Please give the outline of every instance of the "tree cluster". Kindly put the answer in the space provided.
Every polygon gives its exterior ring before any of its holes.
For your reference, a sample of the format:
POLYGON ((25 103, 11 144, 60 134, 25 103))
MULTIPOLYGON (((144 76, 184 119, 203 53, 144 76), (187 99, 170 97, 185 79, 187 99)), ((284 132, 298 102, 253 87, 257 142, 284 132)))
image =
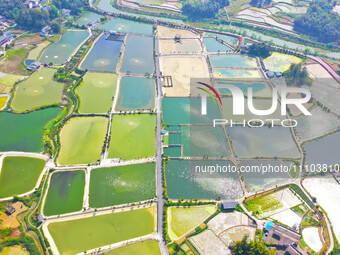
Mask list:
POLYGON ((248 243, 248 236, 244 236, 242 240, 241 241, 237 241, 232 247, 231 251, 233 255, 269 255, 269 251, 266 248, 266 246, 263 242, 255 241, 250 240, 248 243))
POLYGON ((329 43, 336 42, 334 43, 340 44, 340 15, 332 11, 334 4, 329 0, 314 0, 310 5, 307 10, 305 14, 296 18, 294 22, 294 28, 295 30, 306 34, 315 38, 320 42, 329 43))
MULTIPOLYGON (((59 16, 59 10, 64 8, 71 10, 72 14, 80 14, 81 8, 88 4, 86 0, 55 0, 50 6, 49 11, 43 10, 39 8, 35 8, 29 9, 24 4, 25 0, 0 0, 0 15, 2 15, 9 19, 14 20, 19 26, 26 27, 32 29, 40 29, 47 25, 51 25, 51 22, 59 16)), ((58 29, 54 24, 54 28, 58 29)))
POLYGON ((253 43, 249 48, 249 54, 252 55, 260 57, 265 58, 269 57, 271 53, 271 49, 269 45, 267 45, 264 43, 253 43))
POLYGON ((301 66, 303 65, 300 63, 298 64, 291 64, 290 68, 285 72, 284 71, 284 76, 288 85, 294 85, 300 87, 303 85, 307 85, 309 83, 307 77, 308 79, 308 73, 306 68, 301 66))
POLYGON ((269 6, 272 2, 272 0, 251 0, 250 5, 253 5, 251 6, 262 8, 260 7, 265 7, 269 6))
POLYGON ((194 2, 192 1, 186 1, 182 7, 182 11, 184 15, 188 16, 189 19, 193 20, 197 20, 210 18, 214 18, 219 9, 229 5, 229 0, 215 0, 203 1, 199 0, 194 2))

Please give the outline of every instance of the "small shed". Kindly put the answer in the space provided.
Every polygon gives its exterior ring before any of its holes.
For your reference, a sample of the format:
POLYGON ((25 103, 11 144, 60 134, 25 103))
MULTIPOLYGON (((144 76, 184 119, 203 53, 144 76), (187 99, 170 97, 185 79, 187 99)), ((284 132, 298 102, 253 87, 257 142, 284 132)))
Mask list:
POLYGON ((238 202, 236 201, 223 201, 221 204, 221 209, 224 211, 231 211, 235 210, 238 204, 238 202))
POLYGON ((273 78, 274 76, 274 72, 272 71, 268 71, 267 74, 268 79, 269 78, 273 78))
POLYGON ((176 34, 174 39, 176 43, 177 42, 181 42, 181 34, 176 34))
POLYGON ((12 205, 8 205, 6 208, 6 214, 9 215, 13 214, 16 210, 15 209, 12 205))

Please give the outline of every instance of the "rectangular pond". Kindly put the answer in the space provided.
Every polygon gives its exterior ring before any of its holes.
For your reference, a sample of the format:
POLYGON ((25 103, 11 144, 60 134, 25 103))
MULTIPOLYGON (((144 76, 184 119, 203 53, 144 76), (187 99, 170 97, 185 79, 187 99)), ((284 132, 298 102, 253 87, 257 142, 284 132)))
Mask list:
POLYGON ((89 35, 89 31, 80 30, 72 31, 74 30, 69 30, 64 33, 59 41, 50 45, 43 53, 39 61, 44 64, 47 64, 52 62, 54 65, 59 65, 64 63, 71 56, 78 46, 87 39, 89 35))
POLYGON ((83 203, 85 184, 85 170, 76 170, 74 171, 61 171, 52 173, 49 186, 48 192, 45 201, 43 212, 44 216, 59 215, 79 211, 83 208, 83 203))
POLYGON ((87 25, 92 22, 98 20, 102 18, 103 16, 94 12, 88 11, 84 11, 75 22, 76 24, 81 26, 86 25, 87 25))
POLYGON ((100 168, 91 170, 90 189, 90 207, 95 208, 105 207, 122 204, 147 200, 155 197, 156 187, 155 173, 156 169, 155 163, 148 163, 144 164, 139 164, 116 167, 100 168))
POLYGON ((76 91, 79 96, 80 101, 79 112, 84 114, 91 113, 107 113, 111 109, 116 89, 117 78, 117 74, 103 73, 93 73, 89 72, 84 76, 83 81, 79 87, 77 87, 76 91), (100 100, 97 99, 100 98, 100 100))
POLYGON ((0 112, 0 126, 1 130, 0 135, 0 151, 11 151, 34 152, 41 152, 43 148, 42 140, 43 136, 43 129, 46 124, 51 120, 57 117, 60 112, 60 108, 55 107, 32 112, 24 114, 17 114, 6 112, 0 112))
POLYGON ((117 104, 115 107, 115 111, 123 111, 146 110, 150 110, 154 109, 155 105, 155 83, 154 79, 147 78, 141 77, 137 77, 123 76, 120 82, 119 93, 117 104))
POLYGON ((105 33, 98 39, 84 60, 81 64, 80 69, 88 69, 89 71, 102 72, 116 72, 116 68, 119 58, 121 54, 121 49, 123 42, 119 41, 108 40, 106 39, 109 34, 105 33))
POLYGON ((216 40, 215 38, 211 37, 205 37, 203 40, 206 47, 206 50, 209 52, 232 52, 233 50, 233 48, 229 47, 229 46, 222 43, 216 40))
POLYGON ((241 68, 246 67, 257 67, 256 61, 255 58, 247 57, 249 56, 240 55, 234 54, 236 55, 217 55, 209 56, 210 61, 212 66, 215 67, 237 67, 241 68))
POLYGON ((153 46, 154 37, 147 37, 131 35, 127 37, 123 58, 122 65, 119 71, 123 73, 142 74, 153 74, 154 70, 153 46))
POLYGON ((195 166, 206 166, 219 164, 223 166, 228 166, 233 164, 228 161, 213 161, 209 160, 195 161, 181 160, 171 159, 165 166, 166 175, 167 193, 168 197, 174 199, 184 198, 189 199, 199 198, 200 199, 215 199, 219 197, 223 199, 234 199, 242 196, 242 189, 236 173, 230 173, 212 174, 212 175, 196 172, 195 171, 195 166))
POLYGON ((120 18, 113 18, 98 26, 99 29, 103 29, 107 31, 113 31, 125 33, 131 33, 142 34, 151 35, 153 32, 153 25, 151 24, 143 23, 120 18))

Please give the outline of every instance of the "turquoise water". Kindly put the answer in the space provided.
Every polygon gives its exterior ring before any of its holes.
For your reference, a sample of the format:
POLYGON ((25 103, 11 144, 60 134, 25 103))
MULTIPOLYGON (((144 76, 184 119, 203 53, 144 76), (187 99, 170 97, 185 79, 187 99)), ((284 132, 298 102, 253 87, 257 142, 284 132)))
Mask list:
POLYGON ((201 98, 185 98, 165 97, 162 101, 162 105, 163 119, 164 123, 168 125, 191 124, 213 124, 213 119, 221 119, 221 114, 218 106, 214 103, 212 99, 207 98, 207 115, 201 115, 201 98))
POLYGON ((172 159, 165 165, 167 189, 167 194, 169 198, 174 199, 182 198, 187 199, 192 199, 196 198, 203 199, 215 199, 219 197, 222 199, 234 199, 242 196, 242 189, 236 173, 224 173, 211 175, 195 172, 196 167, 207 166, 216 166, 217 163, 221 166, 228 166, 233 164, 228 161, 212 161, 208 160, 202 161, 189 161, 172 159))
POLYGON ((80 25, 80 26, 89 24, 90 23, 103 17, 103 16, 94 12, 88 11, 84 11, 75 22, 76 24, 80 25))
POLYGON ((336 164, 340 164, 339 151, 340 153, 340 132, 335 133, 326 137, 309 142, 303 145, 306 153, 306 160, 305 164, 309 166, 312 164, 327 164, 328 166, 336 164))
MULTIPOLYGON (((269 90, 269 95, 270 93, 271 95, 270 90, 266 85, 265 83, 254 83, 256 82, 249 83, 243 82, 245 83, 240 82, 236 82, 230 83, 232 82, 217 81, 217 85, 232 85, 237 87, 241 89, 244 94, 247 94, 248 90, 248 88, 252 88, 252 90, 254 94, 255 95, 262 94, 259 92, 263 92, 265 90, 269 90)), ((229 89, 225 88, 219 88, 218 90, 221 95, 231 95, 231 93, 229 89)))
POLYGON ((301 157, 297 146, 294 141, 291 133, 289 128, 279 126, 270 128, 269 127, 253 128, 240 126, 234 127, 228 127, 228 133, 230 137, 236 155, 241 158, 248 158, 263 157, 272 158, 276 157, 281 158, 296 158, 301 157))
POLYGON ((93 47, 89 53, 86 57, 80 68, 86 70, 87 69, 91 71, 108 72, 116 72, 116 67, 121 53, 122 41, 116 41, 106 40, 107 34, 103 34, 98 40, 93 47))
POLYGON ((141 77, 132 77, 126 76, 122 78, 120 85, 119 95, 118 100, 116 108, 115 106, 116 111, 129 111, 142 109, 146 110, 155 108, 155 84, 154 79, 152 79, 141 77))
POLYGON ((154 37, 146 37, 130 35, 127 39, 121 68, 120 72, 124 73, 143 74, 150 73, 148 74, 153 74, 154 70, 153 47, 153 43, 154 37))
POLYGON ((41 152, 42 150, 43 127, 52 119, 56 117, 60 112, 60 108, 50 108, 46 109, 40 110, 25 114, 16 114, 5 112, 0 112, 0 151, 12 151, 35 152, 41 152))
POLYGON ((151 35, 153 32, 153 25, 151 24, 137 22, 120 18, 113 18, 104 23, 99 25, 98 28, 103 29, 108 31, 112 30, 118 32, 129 33, 133 33, 151 35))
POLYGON ((58 42, 54 43, 47 47, 47 48, 42 55, 39 61, 44 64, 46 64, 51 62, 54 64, 58 64, 56 65, 62 64, 70 57, 75 50, 89 35, 88 31, 66 31, 58 42))
POLYGON ((251 58, 247 56, 237 55, 212 55, 214 56, 209 56, 210 61, 212 66, 215 67, 241 67, 239 68, 246 67, 256 67, 256 62, 254 58, 251 58))
POLYGON ((230 47, 226 45, 219 42, 214 38, 208 37, 210 38, 204 38, 204 43, 208 52, 229 52, 234 50, 230 47))
POLYGON ((238 45, 239 41, 238 37, 231 36, 219 34, 220 33, 211 33, 207 32, 203 34, 205 35, 203 36, 211 36, 216 37, 216 36, 221 39, 232 45, 238 45))
POLYGON ((164 155, 168 156, 169 157, 177 157, 177 158, 181 157, 181 151, 182 151, 181 147, 167 147, 169 148, 164 148, 164 155))
POLYGON ((226 135, 222 127, 220 126, 212 127, 214 126, 182 126, 182 137, 184 150, 183 153, 185 157, 228 157, 230 154, 230 152, 226 135))

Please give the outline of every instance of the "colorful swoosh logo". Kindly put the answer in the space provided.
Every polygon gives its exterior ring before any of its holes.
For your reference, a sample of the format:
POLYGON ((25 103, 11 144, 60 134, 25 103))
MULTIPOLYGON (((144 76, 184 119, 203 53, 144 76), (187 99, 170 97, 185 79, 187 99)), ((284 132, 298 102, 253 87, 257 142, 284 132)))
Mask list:
MULTIPOLYGON (((198 82, 199 84, 204 86, 208 88, 215 94, 219 101, 222 106, 222 103, 219 93, 211 86, 207 84, 202 82, 198 82)), ((196 87, 199 89, 206 92, 211 97, 215 103, 216 104, 217 104, 215 99, 211 93, 207 90, 199 87, 196 87)))

